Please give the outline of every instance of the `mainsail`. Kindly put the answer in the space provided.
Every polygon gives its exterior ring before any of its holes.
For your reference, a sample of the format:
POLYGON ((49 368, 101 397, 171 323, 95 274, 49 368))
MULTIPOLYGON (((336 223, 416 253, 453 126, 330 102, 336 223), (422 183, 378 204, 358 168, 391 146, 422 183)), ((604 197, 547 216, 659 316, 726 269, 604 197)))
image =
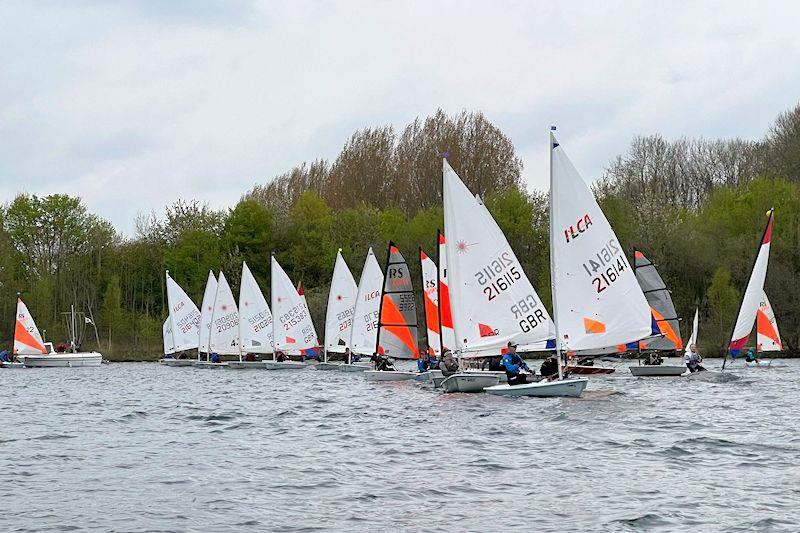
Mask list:
POLYGON ((14 335, 14 340, 13 353, 22 355, 47 354, 42 337, 25 303, 18 297, 14 335))
POLYGON ((235 299, 223 272, 220 272, 211 321, 211 330, 209 344, 209 351, 221 355, 241 355, 239 331, 239 315, 235 299))
POLYGON ((441 333, 439 317, 438 278, 437 266, 429 256, 420 248, 420 255, 421 271, 423 286, 422 292, 424 304, 423 308, 427 332, 428 348, 428 353, 438 357, 441 353, 441 333))
POLYGON ((648 302, 655 324, 662 336, 640 341, 640 349, 645 350, 673 351, 683 349, 683 345, 679 326, 679 322, 670 292, 652 262, 644 256, 642 252, 634 249, 634 271, 638 282, 648 302))
POLYGON ((194 303, 185 292, 171 277, 168 270, 166 276, 166 282, 170 319, 172 323, 173 345, 174 351, 178 352, 198 348, 200 325, 200 312, 194 303))
POLYGON ((241 351, 262 354, 268 354, 273 352, 273 318, 266 300, 255 278, 246 263, 243 261, 239 300, 239 312, 240 316, 239 327, 241 343, 241 351))
POLYGON ((766 293, 762 292, 762 296, 757 313, 757 350, 765 352, 770 351, 781 351, 783 347, 776 320, 773 309, 767 297, 766 293))
POLYGON ((201 306, 201 314, 199 334, 198 360, 201 352, 208 354, 210 353, 209 344, 211 329, 211 323, 218 284, 217 280, 212 271, 209 271, 207 282, 201 306))
POLYGON ((544 349, 555 334, 553 322, 521 266, 501 229, 479 199, 473 196, 446 160, 443 161, 444 220, 445 224, 447 269, 452 316, 455 333, 455 347, 463 358, 499 354, 510 341, 518 342, 521 350, 544 349))
MULTIPOLYGON (((774 216, 774 209, 769 209, 768 214, 768 220, 760 244, 759 248, 741 304, 729 346, 730 355, 736 356, 742 348, 746 345, 756 319, 757 312, 764 289, 764 285, 766 277, 774 216)), ((723 369, 727 360, 727 352, 723 364, 723 369)))
POLYGON ((583 350, 614 346, 646 338, 652 334, 650 307, 623 252, 622 247, 591 191, 551 132, 551 176, 550 213, 551 267, 553 303, 561 348, 565 350, 583 350))
POLYGON ((452 310, 451 306, 447 268, 447 263, 446 240, 444 234, 438 231, 438 302, 439 320, 441 331, 441 340, 442 350, 455 349, 456 344, 453 326, 452 310))
POLYGON ((379 312, 384 276, 371 247, 368 251, 362 272, 358 288, 351 332, 350 348, 353 353, 364 355, 372 355, 377 350, 377 336, 379 312))
POLYGON ((290 353, 299 353, 304 350, 318 346, 317 336, 308 307, 289 278, 273 255, 271 261, 271 290, 272 306, 274 313, 274 329, 275 350, 290 353))
POLYGON ((394 358, 407 359, 419 359, 416 299, 409 269, 405 259, 394 244, 390 242, 389 247, 379 314, 379 324, 377 340, 377 349, 378 353, 394 358))
POLYGON ((342 353, 350 344, 350 332, 353 326, 353 315, 358 295, 358 287, 355 280, 342 255, 341 247, 336 254, 336 263, 333 267, 333 277, 331 281, 331 289, 328 295, 328 308, 325 314, 325 352, 342 353))
POLYGON ((692 332, 685 346, 685 356, 688 357, 691 351, 691 347, 696 344, 698 336, 699 316, 699 309, 696 309, 693 321, 692 332))
POLYGON ((171 321, 169 317, 163 322, 162 330, 164 349, 164 354, 167 355, 171 354, 175 352, 174 348, 172 328, 171 321))

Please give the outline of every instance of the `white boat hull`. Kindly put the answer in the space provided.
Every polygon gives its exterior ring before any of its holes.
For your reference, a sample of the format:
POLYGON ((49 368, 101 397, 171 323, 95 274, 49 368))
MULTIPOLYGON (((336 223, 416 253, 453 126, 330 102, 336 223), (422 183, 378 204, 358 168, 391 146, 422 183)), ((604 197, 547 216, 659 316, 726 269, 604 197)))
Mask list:
POLYGON ((159 361, 162 365, 173 367, 189 367, 193 366, 197 361, 193 359, 180 359, 164 358, 159 361))
POLYGON ((227 363, 229 368, 243 370, 248 369, 257 370, 261 370, 265 369, 263 361, 231 361, 227 363))
POLYGON ((56 353, 45 355, 20 355, 16 357, 27 367, 89 367, 100 366, 102 363, 102 354, 95 352, 89 352, 85 353, 56 353))
POLYGON ((223 362, 217 363, 206 361, 195 361, 193 366, 197 368, 210 369, 216 369, 227 368, 230 364, 227 362, 223 362))
POLYGON ((307 363, 291 361, 285 361, 281 362, 273 361, 263 361, 264 367, 268 370, 303 370, 309 366, 307 363))
POLYGON ((328 371, 334 371, 338 370, 342 363, 321 362, 314 365, 315 370, 328 371))
POLYGON ((669 365, 636 365, 634 366, 630 366, 629 368, 633 376, 643 377, 681 376, 687 370, 685 366, 669 365))
POLYGON ((0 362, 0 368, 13 369, 25 368, 24 364, 20 362, 0 362))
POLYGON ((519 385, 514 385, 502 384, 486 388, 485 392, 496 395, 518 397, 522 396, 541 397, 579 397, 588 384, 588 379, 584 378, 575 378, 556 381, 542 381, 519 385))
POLYGON ((771 366, 772 360, 763 360, 765 361, 751 362, 747 362, 745 363, 747 367, 753 368, 757 368, 761 367, 762 368, 769 367, 771 366))
POLYGON ((441 386, 445 392, 478 393, 483 392, 485 388, 498 385, 500 378, 496 375, 488 373, 457 373, 446 378, 441 382, 441 386))
POLYGON ((356 363, 354 364, 340 364, 337 370, 341 372, 363 372, 369 370, 371 367, 371 365, 367 363, 356 363))
POLYGON ((367 381, 375 382, 380 381, 405 381, 414 379, 419 372, 399 371, 379 371, 367 370, 363 372, 367 381))

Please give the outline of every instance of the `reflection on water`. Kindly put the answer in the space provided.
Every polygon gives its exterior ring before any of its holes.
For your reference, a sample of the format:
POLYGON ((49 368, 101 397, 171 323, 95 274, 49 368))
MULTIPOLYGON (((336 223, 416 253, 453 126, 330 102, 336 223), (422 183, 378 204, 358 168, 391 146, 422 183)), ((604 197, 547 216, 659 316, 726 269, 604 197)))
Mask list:
POLYGON ((724 382, 694 380, 632 378, 623 365, 614 376, 592 376, 582 399, 517 399, 479 395, 446 395, 418 383, 367 383, 360 374, 329 372, 212 371, 144 363, 113 364, 94 369, 33 369, 0 371, 7 405, 0 434, 0 480, 5 504, 0 519, 1 531, 31 531, 84 529, 137 531, 346 530, 479 530, 578 531, 799 530, 793 513, 800 507, 800 435, 797 410, 799 361, 782 361, 773 369, 732 368, 742 379, 724 382))

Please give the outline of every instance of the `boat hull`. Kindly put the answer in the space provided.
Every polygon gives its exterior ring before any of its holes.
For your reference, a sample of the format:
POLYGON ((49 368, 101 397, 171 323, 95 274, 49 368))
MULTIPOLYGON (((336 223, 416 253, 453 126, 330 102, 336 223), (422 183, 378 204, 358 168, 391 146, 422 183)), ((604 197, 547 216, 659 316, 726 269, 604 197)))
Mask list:
POLYGON ((375 382, 382 381, 402 381, 413 380, 418 373, 417 372, 399 371, 381 371, 365 370, 364 375, 367 381, 375 382))
POLYGON ((341 365, 341 363, 321 362, 314 365, 315 370, 328 371, 334 371, 338 370, 341 365))
POLYGON ((488 373, 484 374, 472 373, 459 373, 447 377, 441 382, 441 386, 445 392, 452 393, 456 392, 467 393, 483 393, 485 388, 498 385, 499 381, 499 377, 488 373))
POLYGON ((90 352, 86 353, 59 353, 44 355, 23 355, 17 357, 26 367, 89 367, 100 366, 102 363, 102 354, 95 352, 90 352))
POLYGON ((193 366, 196 368, 209 369, 219 369, 228 368, 229 364, 228 362, 223 362, 217 363, 206 361, 195 361, 193 366))
POLYGON ((630 366, 629 368, 633 376, 640 377, 659 377, 680 376, 687 370, 685 366, 669 365, 638 365, 634 366, 630 366))
POLYGON ((573 366, 567 366, 566 368, 567 372, 577 375, 587 375, 610 374, 614 373, 616 369, 612 368, 595 366, 575 365, 573 366))
POLYGON ((266 361, 262 363, 267 370, 303 370, 309 366, 307 363, 291 361, 285 361, 281 362, 275 361, 266 361))
POLYGON ((338 371, 343 372, 363 372, 369 370, 371 367, 371 365, 366 363, 357 363, 353 364, 340 364, 337 369, 338 371))
POLYGON ((159 361, 162 365, 173 367, 192 367, 197 361, 193 359, 176 359, 166 358, 159 361))
POLYGON ((20 362, 0 362, 0 368, 13 369, 25 368, 24 364, 20 362))
POLYGON ((772 360, 764 360, 766 361, 751 362, 747 362, 745 363, 747 367, 754 368, 763 368, 770 367, 772 362, 772 360))
POLYGON ((248 369, 257 370, 264 370, 264 361, 231 361, 227 363, 229 368, 234 369, 244 370, 248 369))
POLYGON ((503 384, 485 388, 485 392, 493 395, 519 397, 523 396, 536 397, 579 397, 588 384, 588 379, 584 378, 576 378, 557 381, 542 381, 520 385, 513 385, 503 384))

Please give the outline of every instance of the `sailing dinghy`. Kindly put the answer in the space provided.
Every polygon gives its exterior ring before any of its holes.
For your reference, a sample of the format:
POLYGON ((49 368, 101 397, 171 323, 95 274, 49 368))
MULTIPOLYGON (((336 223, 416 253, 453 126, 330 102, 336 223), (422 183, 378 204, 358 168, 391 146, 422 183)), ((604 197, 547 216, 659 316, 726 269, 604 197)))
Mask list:
MULTIPOLYGON (((70 351, 61 353, 55 352, 52 343, 44 341, 37 327, 24 302, 18 297, 14 335, 14 343, 13 354, 19 363, 21 363, 26 367, 67 367, 100 366, 102 362, 102 355, 97 352, 77 352, 77 346, 76 323, 74 305, 72 308, 70 318, 68 322, 70 338, 70 351)), ((12 363, 7 366, 13 368, 19 366, 12 363)))
MULTIPOLYGON (((356 297, 351 328, 349 345, 352 354, 358 357, 370 357, 377 351, 377 341, 378 321, 382 289, 384 282, 384 274, 376 259, 372 247, 368 251, 362 271, 356 297)), ((344 372, 364 372, 372 366, 366 362, 352 362, 348 364, 339 365, 338 370, 344 372)))
POLYGON ((289 360, 283 361, 277 361, 277 351, 289 354, 298 354, 304 351, 318 346, 317 335, 307 305, 283 269, 273 255, 271 259, 271 288, 272 308, 274 312, 273 329, 273 337, 275 344, 275 350, 272 361, 265 361, 264 366, 269 370, 300 370, 306 368, 309 364, 289 360))
POLYGON ((177 367, 194 366, 194 360, 185 356, 185 351, 198 348, 199 335, 200 311, 182 288, 171 277, 168 270, 165 274, 166 279, 168 314, 163 330, 164 338, 165 355, 173 355, 173 357, 165 357, 160 362, 166 366, 177 367), (168 344, 171 351, 167 352, 168 344))
MULTIPOLYGON (((751 272, 747 286, 742 298, 738 315, 733 330, 730 343, 721 367, 724 371, 729 353, 735 359, 745 347, 752 331, 754 323, 758 322, 759 326, 764 329, 757 334, 757 347, 764 340, 767 348, 774 351, 782 348, 773 312, 764 290, 768 264, 774 218, 774 208, 767 212, 768 219, 751 272)), ((749 366, 761 366, 757 363, 749 366)))
POLYGON ((242 354, 254 354, 264 355, 273 353, 273 319, 270 309, 256 280, 246 263, 243 261, 239 300, 239 323, 240 345, 239 360, 229 362, 229 368, 234 369, 264 369, 264 362, 257 360, 244 360, 242 354))
MULTIPOLYGON (((377 354, 396 359, 419 359, 416 300, 409 268, 404 258, 394 243, 390 242, 380 303, 377 337, 377 354)), ((404 381, 415 378, 419 372, 389 370, 368 370, 363 373, 367 381, 404 381)))
MULTIPOLYGON (((211 317, 211 326, 209 337, 208 354, 215 353, 220 356, 241 356, 240 346, 239 323, 240 319, 235 299, 224 273, 220 271, 211 317)), ((228 362, 214 362, 210 361, 196 361, 195 366, 202 368, 228 368, 228 362)))
POLYGON ((333 363, 328 361, 328 353, 334 353, 343 354, 349 346, 355 306, 357 299, 358 288, 348 266, 341 254, 341 247, 337 253, 330 289, 326 313, 325 336, 325 349, 324 360, 315 365, 315 370, 337 370, 342 363, 333 363))

